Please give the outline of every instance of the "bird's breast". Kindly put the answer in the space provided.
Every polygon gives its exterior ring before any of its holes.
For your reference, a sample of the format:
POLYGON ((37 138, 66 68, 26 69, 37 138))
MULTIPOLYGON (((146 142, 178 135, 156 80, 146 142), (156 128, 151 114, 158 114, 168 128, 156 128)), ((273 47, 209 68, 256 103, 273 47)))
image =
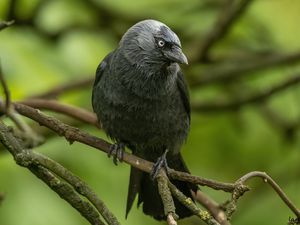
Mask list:
POLYGON ((116 100, 105 98, 102 107, 101 112, 99 116, 105 131, 112 137, 118 140, 126 142, 136 146, 148 148, 175 148, 174 146, 181 145, 186 138, 189 128, 189 121, 182 104, 180 100, 180 96, 176 94, 172 96, 165 97, 160 99, 151 100, 137 96, 131 93, 124 93, 116 100))

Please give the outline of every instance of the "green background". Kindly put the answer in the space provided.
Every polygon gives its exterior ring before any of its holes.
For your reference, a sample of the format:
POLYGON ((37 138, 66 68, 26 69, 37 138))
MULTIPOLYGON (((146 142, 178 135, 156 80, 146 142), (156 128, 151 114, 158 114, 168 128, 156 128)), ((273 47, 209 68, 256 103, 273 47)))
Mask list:
MULTIPOLYGON (((107 10, 117 19, 103 17, 99 24, 99 12, 84 1, 51 0, 45 3, 34 19, 34 24, 41 32, 29 25, 17 25, 0 32, 0 51, 1 63, 14 100, 20 100, 24 97, 39 93, 61 84, 85 77, 92 76, 102 58, 117 46, 120 36, 138 19, 152 18, 164 22, 177 32, 188 58, 193 55, 193 44, 199 42, 210 29, 219 11, 202 8, 202 1, 156 0, 141 1, 129 0, 115 0, 91 1, 107 10), (46 36, 67 30, 54 41, 46 36)), ((257 170, 265 171, 273 177, 296 204, 300 206, 300 166, 299 133, 296 132, 294 140, 285 138, 281 131, 263 117, 258 106, 246 106, 236 112, 206 113, 193 112, 191 132, 182 152, 188 166, 193 174, 222 181, 233 182, 247 172, 257 170)), ((3 151, 0 154, 0 192, 5 193, 5 199, 0 206, 0 225, 81 225, 88 224, 79 214, 27 170, 16 165, 11 156, 3 151)), ((45 144, 35 149, 60 163, 87 182, 123 224, 160 224, 133 207, 128 219, 124 220, 129 171, 128 164, 120 164, 116 167, 107 156, 79 143, 69 144, 65 139, 52 135, 45 144)), ((260 0, 254 2, 228 35, 216 47, 215 52, 220 55, 237 51, 248 51, 255 52, 261 49, 272 49, 279 53, 300 50, 300 2, 295 0, 260 0)), ((257 224, 286 224, 289 217, 293 215, 270 188, 257 179, 249 183, 253 189, 239 200, 237 212, 233 215, 232 224, 252 225, 257 224)), ((243 84, 237 82, 234 87, 240 89, 246 84, 254 88, 267 87, 298 71, 299 65, 288 66, 262 72, 256 72, 255 76, 245 80, 243 84)), ((268 103, 289 120, 298 121, 300 89, 295 87, 278 95, 268 103)), ((191 89, 192 101, 211 99, 226 96, 227 90, 226 85, 191 89)), ((73 104, 90 110, 91 87, 83 90, 63 95, 59 101, 73 104)), ((28 19, 39 0, 18 0, 17 12, 20 18, 28 19)), ((220 203, 231 196, 220 191, 213 191, 207 188, 201 188, 220 203)), ((0 0, 0 19, 5 20, 10 0, 0 0)), ((88 125, 81 125, 80 128, 100 137, 106 138, 102 132, 88 125)), ((192 70, 200 74, 203 65, 197 67, 196 63, 184 68, 188 80, 192 70)), ((201 224, 197 218, 188 218, 178 224, 201 224)))

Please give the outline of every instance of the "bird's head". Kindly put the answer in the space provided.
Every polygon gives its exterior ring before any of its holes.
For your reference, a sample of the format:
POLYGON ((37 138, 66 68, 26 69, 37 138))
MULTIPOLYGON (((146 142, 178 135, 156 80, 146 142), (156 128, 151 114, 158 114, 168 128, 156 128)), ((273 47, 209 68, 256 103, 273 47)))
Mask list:
POLYGON ((132 26, 123 36, 120 42, 119 47, 122 49, 125 56, 131 63, 141 67, 147 67, 157 65, 155 66, 161 67, 172 64, 176 63, 183 64, 188 64, 188 60, 182 51, 180 41, 176 34, 167 26, 159 21, 151 20, 144 20, 132 26))

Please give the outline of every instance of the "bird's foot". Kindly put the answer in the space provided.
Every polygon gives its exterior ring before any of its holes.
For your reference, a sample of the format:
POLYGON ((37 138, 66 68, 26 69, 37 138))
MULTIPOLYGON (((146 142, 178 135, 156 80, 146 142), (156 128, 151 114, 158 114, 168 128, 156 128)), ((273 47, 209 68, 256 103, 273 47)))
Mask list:
POLYGON ((112 145, 111 146, 108 153, 108 157, 114 156, 113 157, 113 161, 116 166, 118 163, 118 161, 121 162, 123 161, 125 148, 125 144, 121 142, 118 142, 112 145))
POLYGON ((164 168, 165 169, 167 174, 168 174, 169 167, 168 166, 166 156, 168 152, 168 149, 166 149, 166 150, 161 157, 160 156, 154 165, 153 164, 152 170, 150 174, 151 179, 154 180, 157 176, 161 168, 164 168))

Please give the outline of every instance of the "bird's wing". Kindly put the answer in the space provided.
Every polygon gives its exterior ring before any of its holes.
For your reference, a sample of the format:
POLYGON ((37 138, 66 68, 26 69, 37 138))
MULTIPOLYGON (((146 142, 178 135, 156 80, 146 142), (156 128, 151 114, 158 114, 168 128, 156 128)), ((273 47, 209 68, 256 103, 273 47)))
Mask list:
POLYGON ((181 99, 190 122, 190 116, 191 112, 190 105, 189 94, 187 84, 186 82, 183 74, 182 71, 179 71, 177 75, 177 86, 180 93, 181 99))
POLYGON ((107 61, 104 59, 99 65, 96 70, 96 75, 95 79, 94 86, 96 86, 100 80, 105 69, 107 65, 107 61))
POLYGON ((102 60, 102 61, 97 68, 96 72, 96 76, 94 84, 94 86, 96 86, 100 80, 103 74, 103 73, 107 67, 108 63, 109 64, 114 53, 114 51, 110 53, 102 60))
MULTIPOLYGON (((113 53, 112 51, 111 53, 106 56, 99 65, 96 70, 96 75, 93 87, 95 88, 101 79, 103 74, 105 70, 106 69, 107 69, 109 63, 112 57, 113 53)), ((93 90, 92 97, 92 104, 94 101, 94 92, 93 90)))

